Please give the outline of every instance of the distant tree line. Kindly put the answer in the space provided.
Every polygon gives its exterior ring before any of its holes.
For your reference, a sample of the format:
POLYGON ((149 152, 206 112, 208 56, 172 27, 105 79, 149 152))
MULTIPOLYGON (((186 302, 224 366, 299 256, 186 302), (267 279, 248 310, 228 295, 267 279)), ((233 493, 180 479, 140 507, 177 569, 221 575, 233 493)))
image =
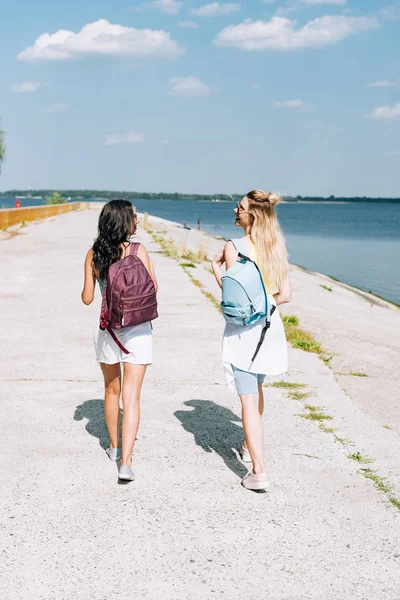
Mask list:
MULTIPOLYGON (((137 200, 173 200, 196 201, 209 201, 214 200, 238 202, 243 196, 243 194, 214 194, 210 195, 202 194, 160 193, 119 191, 101 190, 57 190, 47 189, 25 190, 15 190, 0 192, 0 197, 31 196, 39 196, 45 199, 46 203, 57 203, 69 200, 110 200, 116 198, 123 198, 134 201, 137 200)), ((400 198, 388 198, 380 197, 376 198, 364 197, 336 197, 332 195, 328 197, 310 196, 299 196, 288 196, 284 197, 286 202, 328 202, 395 202, 400 203, 400 198)), ((0 165, 2 156, 2 138, 0 133, 0 165)))

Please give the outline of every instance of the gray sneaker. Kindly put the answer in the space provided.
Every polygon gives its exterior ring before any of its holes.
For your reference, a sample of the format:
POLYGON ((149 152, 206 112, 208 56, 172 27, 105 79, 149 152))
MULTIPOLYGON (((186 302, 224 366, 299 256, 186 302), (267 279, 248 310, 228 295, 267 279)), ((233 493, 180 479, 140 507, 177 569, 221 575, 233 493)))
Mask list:
POLYGON ((131 468, 126 465, 122 465, 119 467, 119 471, 118 476, 119 480, 129 481, 133 481, 135 480, 135 476, 131 468))
POLYGON ((268 482, 265 473, 257 474, 250 472, 242 479, 242 485, 247 489, 254 491, 265 491, 268 487, 268 482))
POLYGON ((119 448, 112 448, 110 447, 105 450, 105 451, 110 460, 115 461, 119 460, 120 458, 119 448))

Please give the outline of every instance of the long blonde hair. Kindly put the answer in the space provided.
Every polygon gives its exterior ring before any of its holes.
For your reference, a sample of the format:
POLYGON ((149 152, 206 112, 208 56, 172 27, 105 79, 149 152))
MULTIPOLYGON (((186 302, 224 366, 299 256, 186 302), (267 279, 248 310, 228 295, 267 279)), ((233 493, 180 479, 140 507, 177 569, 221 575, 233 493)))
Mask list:
POLYGON ((247 195, 249 202, 249 207, 248 212, 253 218, 253 223, 251 224, 250 237, 256 248, 258 257, 258 264, 265 278, 269 281, 275 282, 279 290, 287 277, 289 271, 287 250, 285 240, 279 225, 276 213, 274 208, 281 200, 280 196, 271 192, 267 193, 262 190, 252 190, 247 195))

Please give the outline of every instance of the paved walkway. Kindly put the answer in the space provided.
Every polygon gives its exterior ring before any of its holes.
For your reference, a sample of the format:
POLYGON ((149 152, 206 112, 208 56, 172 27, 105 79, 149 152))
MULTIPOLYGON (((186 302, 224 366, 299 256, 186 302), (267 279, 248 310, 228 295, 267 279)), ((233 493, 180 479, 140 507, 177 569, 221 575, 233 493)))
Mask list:
MULTIPOLYGON (((0 346, 2 389, 0 416, 2 426, 1 515, 1 597, 10 600, 75 600, 225 598, 232 600, 398 600, 400 595, 400 514, 367 479, 358 475, 344 448, 312 422, 298 417, 299 406, 278 389, 266 389, 266 451, 271 487, 267 494, 251 494, 239 485, 245 470, 235 454, 242 438, 238 401, 226 388, 220 366, 221 316, 176 263, 157 252, 157 246, 143 233, 143 240, 151 251, 160 283, 160 317, 154 325, 154 365, 147 373, 143 392, 142 419, 134 460, 137 482, 118 486, 116 467, 103 454, 107 438, 102 412, 102 378, 94 359, 91 336, 97 320, 99 301, 87 309, 80 301, 84 255, 95 234, 98 212, 87 210, 29 226, 24 235, 1 243, 0 292, 3 319, 0 346)), ((316 379, 324 373, 315 371, 315 357, 291 351, 293 370, 299 375, 313 369, 316 379)))

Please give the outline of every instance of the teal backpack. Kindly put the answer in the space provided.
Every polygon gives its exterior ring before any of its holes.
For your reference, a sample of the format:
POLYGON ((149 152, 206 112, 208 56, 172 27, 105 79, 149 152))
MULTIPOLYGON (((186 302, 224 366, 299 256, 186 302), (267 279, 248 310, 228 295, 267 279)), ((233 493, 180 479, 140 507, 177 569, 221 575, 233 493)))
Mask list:
POLYGON ((240 239, 232 239, 231 241, 238 253, 238 261, 222 275, 222 300, 220 306, 226 322, 233 325, 248 326, 253 324, 260 319, 265 319, 265 323, 258 346, 252 360, 256 357, 263 342, 267 331, 270 326, 270 319, 276 307, 268 302, 267 294, 261 272, 257 264, 248 257, 248 253, 240 239))

